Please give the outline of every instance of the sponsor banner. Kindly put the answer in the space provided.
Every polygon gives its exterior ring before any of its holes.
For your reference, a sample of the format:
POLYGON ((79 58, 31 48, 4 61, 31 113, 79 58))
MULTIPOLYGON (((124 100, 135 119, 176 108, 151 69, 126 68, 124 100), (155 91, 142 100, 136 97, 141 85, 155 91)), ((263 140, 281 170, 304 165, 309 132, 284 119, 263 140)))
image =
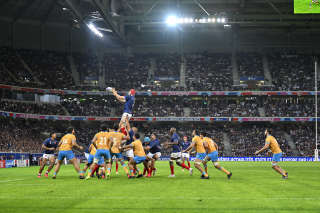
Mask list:
MULTIPOLYGON (((261 162, 272 161, 272 157, 219 157, 219 161, 238 161, 255 162, 261 162)), ((285 161, 304 162, 314 161, 314 158, 312 157, 283 157, 279 160, 281 161, 285 161)), ((159 160, 166 161, 170 160, 170 157, 168 156, 161 156, 159 160)), ((195 157, 191 157, 190 160, 193 161, 194 161, 195 157)))
MULTIPOLYGON (((189 92, 183 91, 137 91, 135 95, 142 96, 249 96, 247 95, 256 96, 272 96, 270 95, 277 96, 306 96, 315 95, 315 91, 187 91, 189 92)), ((0 88, 5 89, 20 91, 36 93, 48 94, 73 95, 97 95, 102 96, 113 95, 109 92, 103 91, 86 91, 64 90, 48 89, 34 88, 22 87, 6 85, 0 84, 0 88)), ((123 95, 127 94, 127 91, 120 91, 119 94, 123 95)), ((258 77, 254 77, 253 79, 249 79, 252 80, 258 77)), ((320 95, 320 92, 317 93, 320 95)))
MULTIPOLYGON (((132 117, 131 121, 179 121, 202 122, 227 122, 231 121, 244 122, 314 122, 317 118, 309 117, 294 117, 290 118, 282 117, 132 117)), ((106 117, 72 116, 50 115, 45 115, 29 114, 9 112, 4 111, 0 111, 0 116, 7 117, 18 118, 31 118, 35 119, 56 120, 66 120, 89 121, 116 121, 120 120, 120 117, 106 117)), ((320 121, 320 116, 317 120, 320 121)))
POLYGON ((26 160, 15 160, 16 166, 19 167, 27 167, 28 166, 28 162, 30 161, 26 160))
POLYGON ((0 160, 0 168, 6 168, 6 161, 4 160, 0 160))
POLYGON ((6 168, 11 168, 15 166, 15 161, 13 160, 6 160, 5 167, 6 168))
POLYGON ((263 81, 264 79, 264 77, 262 76, 253 76, 249 77, 240 77, 240 80, 243 81, 263 81))

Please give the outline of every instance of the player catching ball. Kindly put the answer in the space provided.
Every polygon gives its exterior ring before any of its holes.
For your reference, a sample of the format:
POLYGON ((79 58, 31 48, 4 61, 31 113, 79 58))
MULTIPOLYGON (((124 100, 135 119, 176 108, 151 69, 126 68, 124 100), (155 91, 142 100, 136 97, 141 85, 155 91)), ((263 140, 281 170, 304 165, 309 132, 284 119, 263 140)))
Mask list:
POLYGON ((135 91, 136 90, 132 89, 128 92, 128 95, 124 96, 120 96, 114 88, 111 89, 111 90, 113 94, 116 98, 119 101, 123 103, 124 103, 124 108, 123 113, 121 118, 120 123, 124 123, 126 118, 128 118, 128 120, 130 120, 132 116, 133 107, 135 102, 135 91))

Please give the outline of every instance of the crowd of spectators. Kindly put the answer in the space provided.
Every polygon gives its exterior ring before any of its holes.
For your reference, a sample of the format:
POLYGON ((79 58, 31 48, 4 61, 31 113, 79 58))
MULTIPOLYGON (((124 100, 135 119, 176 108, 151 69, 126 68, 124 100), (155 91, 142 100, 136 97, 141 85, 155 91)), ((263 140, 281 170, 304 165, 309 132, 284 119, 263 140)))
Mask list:
MULTIPOLYGON (((245 125, 240 125, 227 128, 229 138, 232 150, 232 156, 238 156, 236 157, 247 156, 254 156, 255 151, 256 151, 263 147, 265 142, 265 136, 264 134, 266 127, 261 125, 243 124, 245 125)), ((289 147, 288 143, 285 138, 281 129, 279 126, 275 126, 272 130, 271 134, 276 138, 285 156, 292 156, 292 151, 289 147)), ((260 156, 264 156, 268 155, 268 153, 261 153, 260 156)))
MULTIPOLYGON (((98 56, 93 52, 72 54, 73 61, 80 77, 80 85, 76 86, 72 74, 68 53, 39 50, 14 49, 3 46, 0 50, 0 74, 4 77, 0 78, 0 83, 42 88, 73 89, 101 90, 99 80, 104 77, 105 85, 115 87, 121 90, 127 90, 131 88, 138 90, 171 91, 185 90, 190 91, 225 91, 246 90, 309 91, 314 90, 314 67, 312 56, 295 51, 277 50, 268 50, 266 56, 272 78, 272 85, 257 86, 233 86, 231 54, 225 53, 210 53, 206 52, 196 53, 187 53, 182 56, 176 53, 151 54, 106 54, 101 57, 101 64, 98 56), (185 69, 185 86, 180 85, 180 72, 183 65, 185 69)), ((236 57, 238 66, 239 77, 264 77, 262 54, 254 52, 248 53, 238 53, 236 57)))
POLYGON ((262 60, 262 56, 258 53, 250 52, 252 53, 238 53, 237 55, 237 59, 239 75, 241 77, 264 77, 264 74, 262 60))
POLYGON ((185 56, 186 64, 186 82, 187 90, 200 91, 225 91, 232 90, 233 78, 232 80, 231 55, 229 54, 215 54, 209 53, 203 52, 205 53, 192 54, 188 54, 185 56))
POLYGON ((287 52, 289 51, 273 51, 268 54, 269 67, 272 77, 273 83, 275 87, 274 89, 278 91, 310 91, 314 90, 314 65, 312 61, 312 55, 299 54, 294 51, 287 52))
POLYGON ((315 130, 314 126, 302 125, 296 125, 296 127, 289 130, 291 132, 289 132, 295 144, 300 156, 313 156, 315 148, 315 130))
POLYGON ((27 83, 35 80, 29 72, 23 65, 18 55, 18 51, 14 49, 6 47, 1 47, 3 48, 0 48, 0 58, 2 72, 2 73, 6 74, 4 76, 0 78, 3 83, 3 79, 6 84, 8 80, 12 80, 16 83, 27 83), (16 79, 12 79, 11 75, 9 78, 9 74, 4 72, 4 66, 15 78, 16 79))
POLYGON ((67 59, 67 53, 57 52, 51 51, 31 50, 27 50, 23 49, 18 51, 18 52, 23 59, 30 68, 32 70, 32 74, 40 81, 40 87, 48 88, 61 89, 67 89, 73 86, 74 84, 70 67, 70 65, 67 59))
POLYGON ((154 57, 156 60, 156 64, 157 64, 155 72, 155 76, 158 77, 178 77, 179 79, 180 74, 181 56, 178 55, 180 54, 174 53, 170 53, 168 54, 154 55, 154 57))
POLYGON ((93 53, 86 53, 88 54, 82 53, 73 53, 73 57, 75 65, 80 77, 80 81, 83 83, 86 81, 98 81, 99 72, 99 68, 98 57, 93 53))
POLYGON ((105 81, 107 86, 114 87, 120 90, 127 90, 133 88, 137 90, 144 90, 148 88, 148 78, 149 78, 148 74, 150 67, 150 59, 148 55, 142 55, 144 54, 129 56, 131 57, 126 57, 122 55, 107 55, 107 53, 104 57, 105 77, 105 81))
POLYGON ((213 97, 209 98, 200 98, 197 100, 190 100, 187 106, 191 107, 190 116, 197 117, 205 116, 216 117, 259 117, 258 102, 256 97, 236 98, 232 98, 226 97, 222 98, 218 97, 213 97))
POLYGON ((267 97, 265 101, 264 102, 265 108, 265 112, 267 117, 272 117, 276 116, 283 117, 304 117, 315 116, 315 101, 314 97, 298 97, 292 96, 294 97, 267 97))
POLYGON ((109 117, 111 114, 111 109, 116 106, 116 101, 113 97, 109 96, 101 97, 97 98, 93 97, 88 97, 68 96, 62 98, 61 104, 66 108, 70 115, 75 116, 94 116, 109 117))
POLYGON ((42 103, 40 104, 32 102, 25 102, 15 101, 1 100, 0 103, 0 110, 11 112, 26 113, 33 114, 52 115, 64 115, 65 113, 60 104, 46 104, 42 103))

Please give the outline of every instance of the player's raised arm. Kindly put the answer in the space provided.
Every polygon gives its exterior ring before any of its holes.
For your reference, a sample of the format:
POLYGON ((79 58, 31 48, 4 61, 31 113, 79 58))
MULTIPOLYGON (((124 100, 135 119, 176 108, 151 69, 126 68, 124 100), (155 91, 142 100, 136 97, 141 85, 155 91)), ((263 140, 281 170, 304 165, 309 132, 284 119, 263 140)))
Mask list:
POLYGON ((112 88, 112 92, 114 96, 115 96, 118 101, 125 103, 126 101, 124 96, 120 96, 114 88, 112 88))
POLYGON ((97 150, 97 147, 95 143, 97 139, 97 138, 96 134, 92 140, 92 144, 97 150))
POLYGON ((264 147, 259 150, 255 152, 255 156, 256 155, 268 149, 270 145, 270 142, 266 141, 265 145, 264 146, 264 147))

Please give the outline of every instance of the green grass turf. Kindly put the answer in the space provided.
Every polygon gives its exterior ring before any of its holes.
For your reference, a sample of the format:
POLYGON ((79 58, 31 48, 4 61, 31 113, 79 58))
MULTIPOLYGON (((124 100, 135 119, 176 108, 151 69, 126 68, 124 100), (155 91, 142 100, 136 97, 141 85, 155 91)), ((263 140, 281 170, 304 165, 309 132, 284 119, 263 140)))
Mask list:
POLYGON ((310 5, 311 0, 294 0, 294 12, 295 14, 304 13, 320 13, 320 5, 312 4, 310 5))
POLYGON ((206 180, 199 179, 200 173, 194 170, 194 176, 189 176, 187 171, 182 172, 180 168, 176 167, 176 178, 171 179, 167 177, 169 173, 168 162, 157 162, 158 172, 156 176, 152 178, 133 179, 127 180, 122 169, 117 177, 113 172, 111 180, 99 180, 95 178, 88 180, 79 180, 72 166, 63 166, 56 180, 49 178, 41 177, 39 180, 36 176, 39 167, 0 169, 0 212, 127 212, 150 212, 154 213, 173 212, 181 212, 185 213, 192 212, 276 212, 320 212, 320 171, 318 162, 284 162, 279 164, 289 172, 289 180, 284 180, 271 169, 270 162, 221 162, 223 166, 233 172, 232 180, 227 180, 226 176, 221 172, 215 169, 210 164, 209 173, 212 179, 206 180))

